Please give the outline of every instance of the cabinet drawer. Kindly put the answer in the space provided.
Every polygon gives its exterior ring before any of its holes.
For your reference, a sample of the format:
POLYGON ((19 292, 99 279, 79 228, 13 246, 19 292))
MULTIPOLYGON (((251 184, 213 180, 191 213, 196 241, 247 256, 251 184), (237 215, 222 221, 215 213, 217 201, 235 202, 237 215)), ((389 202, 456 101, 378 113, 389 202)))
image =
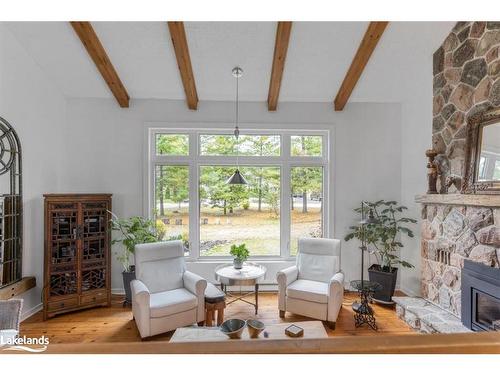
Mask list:
POLYGON ((80 300, 80 305, 84 305, 103 302, 107 300, 107 291, 105 290, 99 290, 91 292, 84 293, 86 294, 81 295, 80 300))
POLYGON ((70 309, 78 306, 78 297, 74 297, 72 298, 54 301, 49 301, 48 304, 48 311, 52 311, 70 309))

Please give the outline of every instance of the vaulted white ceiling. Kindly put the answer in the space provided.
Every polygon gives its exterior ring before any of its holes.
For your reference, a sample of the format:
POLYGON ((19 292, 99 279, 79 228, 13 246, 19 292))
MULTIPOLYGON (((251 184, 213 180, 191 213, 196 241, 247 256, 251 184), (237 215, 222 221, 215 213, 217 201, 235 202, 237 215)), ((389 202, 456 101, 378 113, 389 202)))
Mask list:
MULTIPOLYGON (((240 99, 246 101, 266 101, 268 92, 277 23, 271 22, 186 22, 185 26, 199 100, 234 100, 235 82, 230 70, 237 64, 244 69, 244 76, 240 81, 240 99)), ((320 102, 332 102, 345 75, 369 22, 294 22, 285 67, 279 101, 320 102)), ((184 92, 167 26, 165 22, 92 22, 93 26, 127 90, 132 99, 147 98, 184 99, 184 92)), ((431 62, 431 56, 453 26, 452 22, 390 22, 351 97, 350 102, 374 102, 397 101, 407 88, 403 81, 412 79, 404 73, 410 71, 410 64, 421 64, 422 59, 431 62)), ((113 96, 68 22, 8 22, 7 26, 41 68, 65 96, 107 98, 113 96)))

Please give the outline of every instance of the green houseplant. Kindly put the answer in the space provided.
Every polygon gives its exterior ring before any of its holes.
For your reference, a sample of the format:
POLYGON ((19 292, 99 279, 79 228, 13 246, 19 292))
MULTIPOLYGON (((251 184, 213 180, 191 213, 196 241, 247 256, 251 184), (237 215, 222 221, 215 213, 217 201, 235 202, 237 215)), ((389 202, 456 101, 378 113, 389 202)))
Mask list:
POLYGON ((111 228, 119 233, 117 238, 112 239, 111 245, 119 243, 123 245, 119 251, 115 252, 117 260, 121 262, 123 269, 122 273, 124 286, 126 297, 124 304, 131 303, 131 296, 130 283, 135 277, 135 266, 130 264, 131 257, 137 244, 156 242, 161 241, 165 235, 165 231, 152 220, 137 216, 126 219, 120 219, 113 213, 111 213, 111 228))
POLYGON ((241 269, 243 265, 243 262, 247 260, 248 259, 250 254, 248 249, 246 248, 246 244, 236 245, 233 244, 230 249, 230 254, 234 257, 233 262, 235 270, 236 269, 241 269))
MULTIPOLYGON (((371 209, 376 220, 372 223, 362 225, 350 226, 350 231, 345 237, 346 242, 355 238, 361 241, 364 239, 371 253, 374 254, 377 260, 377 264, 374 264, 368 269, 370 281, 376 281, 382 285, 382 289, 375 293, 374 298, 380 301, 387 302, 391 302, 395 287, 397 277, 398 265, 412 269, 413 265, 401 259, 397 252, 404 247, 400 240, 401 236, 414 237, 413 231, 406 225, 418 222, 415 219, 404 216, 404 212, 408 208, 400 205, 395 201, 390 201, 380 200, 375 202, 369 202, 364 209, 367 215, 371 209)), ((358 213, 362 213, 361 208, 353 210, 358 213)))

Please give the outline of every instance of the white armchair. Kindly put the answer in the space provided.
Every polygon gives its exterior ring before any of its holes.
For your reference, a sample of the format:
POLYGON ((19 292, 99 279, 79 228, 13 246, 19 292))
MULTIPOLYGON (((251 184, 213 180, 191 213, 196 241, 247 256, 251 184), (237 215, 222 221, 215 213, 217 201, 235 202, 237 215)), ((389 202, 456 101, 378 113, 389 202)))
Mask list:
POLYGON ((278 290, 278 301, 280 317, 284 318, 286 311, 321 320, 326 321, 329 327, 334 329, 339 312, 342 305, 344 289, 344 276, 340 269, 340 241, 335 239, 307 238, 300 238, 298 245, 298 252, 295 266, 284 269, 277 274, 278 290))
POLYGON ((204 321, 204 295, 207 284, 206 280, 197 275, 186 270, 182 240, 136 245, 135 252, 136 279, 131 282, 132 298, 132 310, 141 338, 152 336, 173 330, 180 327, 204 321))

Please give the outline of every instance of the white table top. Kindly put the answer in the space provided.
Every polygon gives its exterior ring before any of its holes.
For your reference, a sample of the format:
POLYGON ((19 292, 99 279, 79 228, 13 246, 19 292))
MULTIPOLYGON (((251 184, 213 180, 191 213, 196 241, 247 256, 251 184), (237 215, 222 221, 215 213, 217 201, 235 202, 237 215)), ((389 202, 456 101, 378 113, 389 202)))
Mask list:
POLYGON ((216 269, 215 273, 217 278, 225 278, 235 280, 253 280, 258 279, 264 276, 267 271, 265 267, 254 263, 250 263, 244 262, 242 269, 235 269, 232 264, 223 265, 216 269))

